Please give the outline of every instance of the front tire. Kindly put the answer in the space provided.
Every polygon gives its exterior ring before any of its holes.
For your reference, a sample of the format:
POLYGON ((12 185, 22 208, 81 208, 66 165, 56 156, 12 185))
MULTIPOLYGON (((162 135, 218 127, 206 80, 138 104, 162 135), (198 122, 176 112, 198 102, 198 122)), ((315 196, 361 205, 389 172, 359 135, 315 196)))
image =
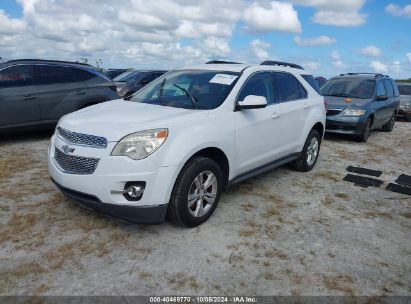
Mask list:
POLYGON ((315 165, 317 161, 319 154, 320 150, 321 138, 319 132, 313 129, 310 132, 307 138, 300 156, 294 163, 295 168, 299 171, 304 172, 310 171, 315 165))
POLYGON ((382 130, 385 132, 391 132, 393 129, 395 124, 396 118, 396 117, 395 113, 394 113, 391 118, 389 122, 382 127, 382 130))
POLYGON ((174 186, 173 192, 168 206, 167 217, 172 223, 182 226, 189 227, 195 227, 203 223, 212 215, 218 204, 223 186, 223 175, 220 168, 216 162, 211 159, 204 157, 195 157, 183 168, 174 186))
POLYGON ((357 138, 358 141, 363 142, 367 142, 368 139, 371 131, 372 125, 372 120, 370 117, 367 121, 366 125, 365 125, 363 130, 361 134, 357 138))

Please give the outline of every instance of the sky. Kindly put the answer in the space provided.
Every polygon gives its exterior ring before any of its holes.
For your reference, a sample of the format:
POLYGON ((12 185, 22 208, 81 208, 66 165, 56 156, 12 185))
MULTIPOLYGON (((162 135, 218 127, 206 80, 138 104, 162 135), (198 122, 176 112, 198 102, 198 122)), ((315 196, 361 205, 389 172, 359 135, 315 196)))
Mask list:
POLYGON ((278 1, 256 0, 116 0, 0 0, 0 58, 36 58, 78 61, 86 57, 91 65, 101 58, 103 68, 162 68, 167 69, 219 59, 255 64, 269 59, 297 63, 315 75, 328 77, 347 72, 374 72, 388 74, 396 79, 411 77, 411 2, 399 0, 288 0, 278 1))

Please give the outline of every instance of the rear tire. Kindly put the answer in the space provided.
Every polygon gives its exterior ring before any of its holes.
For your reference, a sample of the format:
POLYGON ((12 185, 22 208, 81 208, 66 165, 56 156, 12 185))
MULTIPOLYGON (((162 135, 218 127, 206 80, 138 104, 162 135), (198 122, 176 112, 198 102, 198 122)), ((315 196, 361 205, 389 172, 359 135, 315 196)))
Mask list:
POLYGON ((363 142, 367 142, 368 139, 371 132, 372 123, 372 119, 370 117, 367 121, 366 125, 365 125, 363 130, 361 134, 357 138, 358 141, 363 142))
POLYGON ((168 207, 167 218, 174 224, 187 227, 195 227, 205 222, 212 215, 218 204, 223 186, 223 175, 220 168, 216 162, 209 158, 203 157, 195 157, 183 168, 174 186, 168 207))
POLYGON ((307 138, 302 151, 299 158, 293 163, 295 168, 299 171, 304 172, 310 171, 315 165, 318 159, 319 153, 320 151, 321 137, 317 130, 312 129, 307 138))
POLYGON ((390 119, 390 121, 382 127, 382 130, 385 132, 391 132, 393 129, 395 124, 396 118, 395 112, 390 119))

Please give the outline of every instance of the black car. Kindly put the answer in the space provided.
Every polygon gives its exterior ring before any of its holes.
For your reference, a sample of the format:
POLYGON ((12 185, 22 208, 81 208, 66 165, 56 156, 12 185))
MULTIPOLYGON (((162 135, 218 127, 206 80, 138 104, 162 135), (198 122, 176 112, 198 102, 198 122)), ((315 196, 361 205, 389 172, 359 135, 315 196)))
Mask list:
POLYGON ((398 113, 400 100, 399 93, 396 83, 389 76, 378 74, 356 73, 348 73, 332 78, 321 88, 321 92, 325 99, 327 106, 327 111, 326 132, 349 134, 355 135, 358 140, 365 142, 368 138, 371 130, 382 128, 383 131, 389 132, 393 130, 394 124, 398 113))
POLYGON ((402 118, 407 122, 411 122, 411 83, 401 82, 397 82, 398 87, 400 95, 400 103, 399 114, 398 116, 402 118))
POLYGON ((109 69, 104 72, 104 73, 108 78, 113 79, 118 76, 124 73, 125 72, 132 70, 130 69, 109 69))
POLYGON ((21 59, 23 60, 11 60, 0 62, 0 133, 37 128, 45 128, 52 127, 63 115, 91 105, 119 98, 114 83, 95 68, 90 65, 70 62, 45 60, 21 59))
POLYGON ((315 77, 315 81, 316 80, 319 87, 321 88, 327 81, 327 79, 321 76, 317 77, 315 77))
POLYGON ((130 96, 152 81, 167 72, 165 71, 159 70, 143 71, 134 71, 130 73, 122 73, 123 77, 118 77, 113 80, 117 85, 117 91, 121 98, 125 98, 130 96))

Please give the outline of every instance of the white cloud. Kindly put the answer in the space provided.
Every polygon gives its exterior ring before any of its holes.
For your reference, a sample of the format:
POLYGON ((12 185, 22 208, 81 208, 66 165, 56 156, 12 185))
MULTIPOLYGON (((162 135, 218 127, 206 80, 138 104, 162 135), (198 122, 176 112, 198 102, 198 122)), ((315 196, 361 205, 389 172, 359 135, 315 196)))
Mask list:
POLYGON ((312 72, 316 71, 320 69, 321 65, 318 61, 304 61, 303 63, 303 67, 308 70, 312 72))
POLYGON ((332 63, 333 66, 337 68, 344 68, 346 67, 342 60, 340 55, 338 51, 334 50, 336 51, 331 52, 330 56, 332 63))
POLYGON ((230 52, 230 47, 225 39, 214 37, 209 37, 205 39, 204 44, 210 54, 216 56, 223 57, 227 56, 230 52))
POLYGON ((313 22, 325 25, 331 25, 345 27, 352 27, 359 26, 365 23, 367 16, 366 14, 361 14, 356 11, 335 11, 321 10, 316 12, 313 18, 313 22))
POLYGON ((289 0, 290 2, 301 5, 313 7, 317 9, 317 10, 312 19, 316 23, 326 25, 330 25, 346 27, 352 27, 361 25, 365 23, 367 16, 366 14, 360 13, 360 11, 366 0, 332 0, 334 1, 326 0, 289 0))
POLYGON ((277 31, 292 32, 301 32, 301 26, 297 12, 291 4, 277 1, 273 1, 265 6, 256 2, 253 3, 244 10, 244 19, 248 24, 248 28, 250 31, 261 32, 277 31))
POLYGON ((252 50, 254 54, 258 59, 259 61, 263 61, 267 59, 268 59, 269 55, 267 50, 271 47, 271 44, 266 42, 259 39, 254 39, 250 44, 252 50))
POLYGON ((320 36, 315 38, 303 39, 302 39, 298 36, 294 38, 295 45, 296 44, 300 46, 320 46, 332 44, 336 42, 336 39, 333 38, 328 36, 320 36))
POLYGON ((386 6, 385 11, 390 14, 396 16, 405 16, 409 18, 411 18, 411 4, 406 5, 403 7, 390 3, 390 4, 386 6))
POLYGON ((380 49, 378 48, 374 45, 369 45, 359 50, 359 53, 365 56, 374 57, 378 57, 381 53, 380 49))
POLYGON ((26 22, 21 20, 8 17, 4 11, 0 9, 0 34, 10 34, 12 35, 18 33, 23 30, 24 30, 26 26, 26 22))
POLYGON ((388 71, 388 67, 386 65, 379 61, 372 61, 369 66, 369 67, 373 69, 374 72, 379 73, 387 73, 388 71))
POLYGON ((411 63, 411 52, 407 52, 409 53, 406 53, 406 57, 407 57, 409 62, 411 63))
POLYGON ((391 70, 396 73, 398 73, 402 71, 402 69, 401 62, 398 60, 394 60, 391 66, 391 70))

